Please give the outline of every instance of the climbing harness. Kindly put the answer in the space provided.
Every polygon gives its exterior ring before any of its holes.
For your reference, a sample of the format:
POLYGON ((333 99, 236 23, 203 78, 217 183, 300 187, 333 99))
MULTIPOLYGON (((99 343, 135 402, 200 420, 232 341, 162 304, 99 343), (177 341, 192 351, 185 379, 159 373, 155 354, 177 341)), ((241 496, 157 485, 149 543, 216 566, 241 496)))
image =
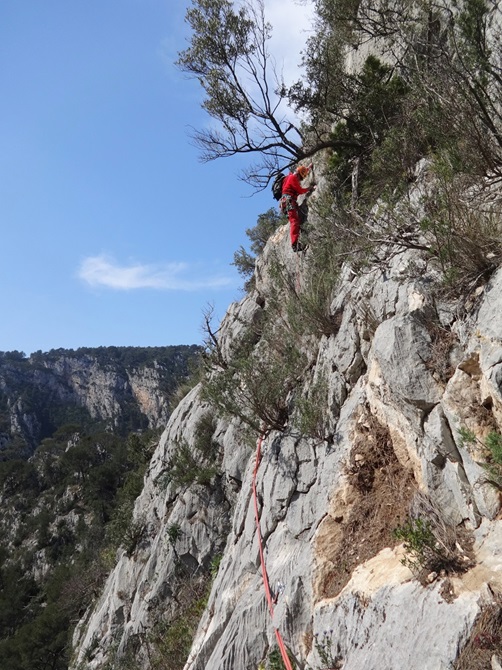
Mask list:
POLYGON ((290 194, 283 194, 279 202, 279 208, 282 214, 287 215, 289 211, 296 210, 298 209, 298 205, 295 197, 290 194))
MULTIPOLYGON (((265 434, 262 433, 259 437, 257 443, 257 449, 252 483, 252 487, 257 534, 262 575, 264 588, 270 614, 273 620, 274 608, 274 597, 271 591, 265 564, 263 544, 260 527, 260 516, 258 506, 258 500, 256 484, 257 474, 261 459, 261 449, 265 434)), ((286 670, 293 670, 286 647, 282 638, 280 631, 274 627, 275 634, 279 648, 286 670)))

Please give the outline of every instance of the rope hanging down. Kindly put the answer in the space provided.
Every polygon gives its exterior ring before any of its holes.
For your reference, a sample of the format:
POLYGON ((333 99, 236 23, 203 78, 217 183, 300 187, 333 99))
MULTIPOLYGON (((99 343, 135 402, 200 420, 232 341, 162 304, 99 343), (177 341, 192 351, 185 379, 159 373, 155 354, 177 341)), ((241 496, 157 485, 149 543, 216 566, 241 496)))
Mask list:
MULTIPOLYGON (((257 448, 255 464, 253 475, 252 486, 256 524, 260 559, 264 588, 270 614, 273 619, 274 609, 274 603, 270 587, 265 564, 263 544, 260 527, 260 516, 258 506, 256 483, 258 469, 261 461, 261 449, 265 434, 261 434, 257 442, 257 448)), ((280 651, 286 670, 293 670, 286 647, 279 630, 274 627, 275 634, 280 651)))

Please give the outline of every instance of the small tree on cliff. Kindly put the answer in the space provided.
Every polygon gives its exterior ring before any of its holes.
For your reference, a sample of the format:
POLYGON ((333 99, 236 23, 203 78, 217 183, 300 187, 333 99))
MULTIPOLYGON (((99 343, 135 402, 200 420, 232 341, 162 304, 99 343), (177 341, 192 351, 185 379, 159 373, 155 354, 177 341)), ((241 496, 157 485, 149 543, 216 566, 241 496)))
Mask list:
POLYGON ((244 171, 244 180, 261 187, 268 182, 269 175, 280 165, 289 164, 304 156, 302 130, 293 123, 285 108, 286 89, 266 46, 271 35, 271 26, 265 21, 263 0, 247 0, 237 9, 230 0, 193 0, 185 18, 192 30, 190 46, 179 54, 177 65, 181 70, 198 79, 206 95, 202 106, 217 123, 206 129, 193 131, 194 140, 201 150, 201 160, 206 161, 237 154, 259 154, 259 163, 244 171))
POLYGON ((251 242, 250 248, 251 254, 241 245, 239 249, 234 254, 234 259, 232 264, 236 267, 239 273, 246 281, 244 287, 246 291, 251 289, 253 285, 252 279, 254 272, 256 259, 262 252, 269 238, 284 220, 273 207, 264 213, 258 216, 257 223, 255 227, 247 229, 246 234, 251 242))
POLYGON ((201 159, 205 161, 242 154, 252 154, 259 159, 243 172, 243 180, 260 189, 266 186, 276 171, 290 167, 299 160, 311 157, 322 149, 338 145, 328 131, 321 133, 296 123, 289 103, 293 101, 296 106, 298 101, 287 88, 268 49, 272 28, 265 18, 263 0, 243 0, 237 8, 231 0, 192 0, 192 6, 187 10, 186 19, 192 30, 189 48, 179 53, 177 67, 198 80, 207 95, 202 106, 217 123, 208 128, 194 131, 193 136, 196 144, 201 150, 201 159))

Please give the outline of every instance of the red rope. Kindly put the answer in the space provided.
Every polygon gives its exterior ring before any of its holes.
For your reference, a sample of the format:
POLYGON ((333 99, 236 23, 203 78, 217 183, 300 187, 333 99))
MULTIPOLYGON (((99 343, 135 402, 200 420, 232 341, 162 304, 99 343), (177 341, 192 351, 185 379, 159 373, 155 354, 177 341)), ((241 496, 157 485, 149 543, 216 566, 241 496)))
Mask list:
MULTIPOLYGON (((257 450, 252 485, 257 533, 260 559, 264 588, 269 610, 271 618, 274 613, 274 605, 265 564, 263 545, 260 526, 260 516, 258 506, 256 483, 258 469, 261 461, 261 449, 264 437, 261 433, 257 443, 257 450)), ((293 670, 286 647, 279 630, 274 627, 274 630, 283 661, 287 670, 293 670)))

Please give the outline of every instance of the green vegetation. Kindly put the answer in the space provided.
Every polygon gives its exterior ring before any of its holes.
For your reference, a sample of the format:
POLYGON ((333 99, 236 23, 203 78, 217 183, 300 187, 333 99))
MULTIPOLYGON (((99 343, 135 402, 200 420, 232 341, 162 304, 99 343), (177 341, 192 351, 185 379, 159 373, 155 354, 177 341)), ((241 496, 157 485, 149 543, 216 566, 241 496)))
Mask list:
MULTIPOLYGON (((312 207, 316 223, 312 236, 307 282, 309 289, 297 297, 305 302, 304 314, 315 313, 313 306, 329 299, 338 270, 347 259, 357 270, 378 259, 378 251, 385 244, 387 258, 403 248, 418 249, 442 271, 443 283, 435 288, 458 294, 486 280, 502 260, 500 240, 501 220, 499 208, 488 205, 476 185, 497 183, 502 174, 502 117, 498 103, 502 90, 497 53, 501 35, 492 5, 485 0, 427 2, 395 0, 390 12, 386 0, 315 0, 315 24, 304 50, 305 76, 288 89, 278 77, 275 88, 265 84, 274 62, 266 47, 273 28, 264 21, 262 0, 247 0, 236 9, 229 0, 193 0, 186 17, 192 31, 190 47, 180 54, 179 67, 199 80, 206 94, 204 107, 217 123, 195 134, 206 160, 249 152, 259 160, 245 171, 245 179, 259 188, 268 184, 277 170, 324 151, 325 190, 312 207), (347 65, 346 53, 374 38, 393 59, 389 64, 371 55, 356 69, 347 65), (406 202, 405 198, 417 177, 417 164, 422 158, 429 177, 427 190, 406 202), (303 113, 303 126, 288 125, 275 114, 283 103, 303 113), (260 95, 252 97, 253 86, 240 75, 248 71, 260 95), (214 24, 225 27, 215 35, 214 24)), ((255 256, 241 247, 233 260, 250 288, 255 256)), ((329 323, 319 324, 323 333, 329 334, 329 323)))
POLYGON ((274 648, 268 655, 268 661, 267 666, 269 670, 285 670, 286 667, 282 659, 280 651, 278 648, 274 648))
POLYGON ((314 636, 314 646, 321 662, 323 670, 337 670, 343 666, 343 662, 340 654, 339 645, 333 643, 333 630, 324 631, 322 635, 316 633, 314 636))
POLYGON ((502 491, 502 437, 497 431, 490 431, 486 436, 484 441, 478 439, 474 432, 462 426, 459 431, 461 446, 476 445, 482 449, 486 455, 486 461, 480 463, 486 473, 486 477, 485 482, 491 485, 499 491, 502 491))
POLYGON ((439 511, 435 509, 425 497, 417 495, 415 502, 417 507, 415 513, 393 531, 394 538, 403 543, 406 554, 402 561, 414 574, 418 578, 423 580, 430 572, 448 574, 461 573, 467 570, 472 564, 469 556, 471 537, 466 531, 454 528, 444 520, 439 511))
MULTIPOLYGON (((278 647, 274 647, 269 653, 265 662, 260 663, 257 670, 285 670, 286 667, 281 655, 280 649, 278 647)), ((297 666, 295 663, 291 653, 290 653, 288 649, 288 655, 291 666, 295 670, 297 666)))
POLYGON ((194 636, 199 622, 207 603, 208 592, 210 585, 206 580, 191 584, 191 593, 186 593, 176 618, 169 623, 159 623, 149 634, 147 644, 150 650, 152 670, 178 670, 183 667, 188 657, 194 636))
MULTIPOLYGON (((415 249, 440 272, 441 282, 431 288, 458 294, 485 282, 502 260, 500 210, 489 201, 489 187, 502 179, 502 83, 499 60, 501 31, 486 0, 464 0, 431 2, 395 0, 392 12, 386 0, 315 0, 316 20, 304 52, 305 77, 288 88, 275 73, 267 45, 272 29, 264 19, 262 0, 247 0, 234 6, 230 0, 193 0, 186 16, 191 32, 188 48, 179 54, 178 66, 201 82, 205 96, 203 106, 214 122, 194 134, 204 160, 250 153, 258 161, 245 169, 244 178, 257 189, 267 186, 277 170, 322 153, 322 186, 310 205, 309 250, 296 274, 270 255, 270 288, 259 317, 232 349, 222 348, 206 314, 206 337, 201 368, 187 385, 188 361, 197 358, 198 347, 135 348, 117 347, 39 352, 27 357, 21 352, 0 352, 0 366, 12 396, 0 392, 0 433, 2 437, 0 492, 5 503, 0 538, 0 666, 14 670, 64 670, 69 662, 68 630, 97 592, 119 546, 132 555, 145 534, 143 519, 132 520, 132 511, 156 439, 145 431, 145 417, 131 401, 114 435, 76 403, 63 402, 55 394, 43 396, 34 379, 47 379, 53 363, 81 358, 118 373, 155 364, 167 372, 161 391, 170 398, 178 385, 177 400, 201 378, 204 398, 216 414, 238 418, 255 432, 292 429, 319 440, 334 439, 328 425, 329 380, 318 375, 307 393, 302 393, 306 373, 313 368, 320 340, 337 335, 344 311, 332 308, 344 263, 359 273, 405 249, 415 249), (347 65, 346 53, 374 37, 393 60, 390 63, 371 55, 356 69, 347 65), (11 429, 12 397, 29 419, 22 434, 11 429), (302 113, 303 122, 295 125, 283 111, 285 103, 302 113), (418 165, 427 178, 418 179, 418 165), (40 580, 41 564, 48 573, 40 580)), ((176 670, 183 665, 206 598, 211 576, 188 575, 180 564, 175 591, 182 608, 175 619, 169 615, 139 643, 149 650, 151 668, 176 670)), ((438 570, 454 573, 469 564, 456 550, 457 540, 437 514, 424 508, 395 530, 395 537, 405 545, 405 563, 416 573, 438 570)), ((192 437, 175 444, 164 476, 177 490, 195 484, 211 488, 218 479, 220 447, 215 439, 217 415, 208 413, 199 422, 192 437)), ((239 247, 233 262, 251 290, 256 259, 283 218, 271 208, 247 232, 251 250, 239 247)), ((491 432, 483 443, 487 481, 502 490, 502 437, 491 432)), ((322 662, 335 666, 339 659, 328 638, 316 642, 322 662)), ((173 523, 166 531, 174 550, 181 539, 181 527, 173 523)), ((134 666, 134 648, 128 661, 123 659, 114 668, 134 666)), ((460 435, 466 446, 477 438, 465 430, 460 435)), ((273 650, 267 667, 282 667, 273 650)))
POLYGON ((173 484, 175 488, 186 488, 194 483, 206 486, 210 486, 213 480, 218 474, 219 446, 213 436, 216 429, 216 423, 213 414, 207 414, 200 418, 195 427, 192 445, 183 440, 175 445, 174 453, 167 464, 166 471, 160 480, 165 484, 173 484))
MULTIPOLYGON (((185 17, 192 30, 190 46, 179 55, 178 66, 200 81, 206 97, 202 107, 219 123, 209 131, 198 131, 195 136, 206 160, 243 153, 253 153, 262 161, 244 173, 251 183, 263 183, 278 162, 293 162, 330 146, 347 162, 355 157, 371 163, 371 154, 385 143, 386 137, 399 127, 406 127, 408 142, 401 147, 411 166, 434 143, 435 133, 419 132, 417 141, 411 131, 426 125, 427 114, 431 117, 429 128, 434 128, 444 105, 459 111, 454 86, 469 83, 476 110, 488 127, 496 114, 495 105, 487 105, 490 77, 496 75, 496 60, 485 44, 489 5, 481 1, 463 0, 456 15, 447 2, 428 7, 428 3, 396 1, 395 11, 389 12, 385 1, 316 0, 317 22, 304 52, 305 78, 288 89, 276 73, 267 46, 273 28, 265 22, 262 2, 249 0, 236 9, 229 0, 194 0, 185 17), (344 58, 347 47, 356 47, 369 36, 385 41, 396 57, 399 71, 370 58, 359 73, 347 71, 344 58), (282 101, 308 114, 310 124, 300 127, 278 114, 282 101), (443 94, 446 76, 452 90, 449 97, 443 94), (242 72, 248 72, 250 81, 244 79, 242 72), (428 93, 423 99, 417 93, 428 93)), ((444 121, 440 127, 446 137, 452 135, 444 121)))
POLYGON ((71 651, 69 646, 72 627, 98 592, 113 562, 113 556, 119 545, 132 552, 138 540, 138 531, 132 521, 133 502, 141 491, 144 474, 157 438, 153 433, 132 434, 127 439, 107 433, 86 434, 83 428, 74 424, 62 426, 52 436, 44 441, 30 461, 16 460, 0 462, 0 491, 4 501, 0 538, 0 666, 14 670, 67 670, 71 651))
POLYGON ((294 388, 305 365, 304 356, 287 325, 284 321, 266 322, 258 330, 250 329, 234 349, 231 358, 222 365, 216 352, 210 351, 207 355, 208 374, 203 386, 203 398, 224 415, 238 417, 247 425, 258 433, 267 428, 283 430, 288 417, 289 394, 294 388))
MULTIPOLYGON (((117 347, 113 346, 92 348, 82 347, 75 350, 71 349, 54 349, 44 353, 40 351, 34 353, 27 359, 30 363, 35 362, 40 363, 60 360, 62 357, 72 359, 87 356, 94 360, 100 365, 119 365, 124 369, 140 368, 145 366, 149 367, 154 360, 158 365, 166 366, 175 375, 178 370, 184 375, 186 368, 186 359, 197 353, 200 348, 196 345, 175 345, 160 347, 117 347)), ((17 360, 24 360, 18 356, 25 356, 16 352, 0 353, 0 358, 5 357, 11 358, 13 353, 18 353, 17 360)))
POLYGON ((285 223, 285 217, 280 215, 276 209, 272 208, 263 214, 259 215, 256 226, 247 229, 246 234, 251 242, 250 248, 251 254, 241 246, 234 254, 234 258, 233 265, 236 266, 239 273, 246 281, 244 287, 246 291, 251 290, 254 286, 253 276, 255 268, 255 263, 256 259, 262 252, 270 236, 275 232, 279 225, 285 223))
MULTIPOLYGON (((204 398, 221 414, 239 418, 256 432, 271 428, 284 430, 294 406, 299 430, 317 438, 330 439, 323 414, 328 395, 321 382, 304 398, 297 387, 320 338, 336 336, 344 312, 332 309, 342 266, 348 262, 357 273, 406 249, 415 249, 440 272, 434 290, 458 294, 486 281, 502 259, 500 236, 502 222, 499 209, 485 203, 477 184, 496 183, 502 174, 502 116, 496 102, 502 92, 497 57, 500 29, 493 24, 490 6, 484 0, 434 3, 395 1, 395 11, 389 12, 386 1, 315 0, 316 22, 303 54, 306 76, 288 89, 280 80, 274 90, 260 85, 272 64, 266 46, 273 28, 264 21, 262 1, 248 0, 237 7, 227 0, 193 0, 186 17, 192 31, 189 47, 179 55, 179 67, 199 79, 206 96, 203 106, 217 124, 195 134, 206 160, 250 152, 259 159, 243 176, 258 189, 268 184, 277 170, 323 151, 323 187, 310 204, 308 239, 310 251, 302 262, 301 281, 271 256, 267 271, 270 275, 261 320, 224 356, 206 317, 204 398), (394 55, 391 64, 370 55, 356 68, 347 66, 346 53, 371 37, 378 40, 394 55), (274 116, 280 101, 303 113, 303 127, 286 127, 274 116), (241 72, 250 72, 260 94, 254 99, 241 72), (422 159, 421 168, 428 177, 417 184, 417 166, 422 159), (216 34, 212 27, 217 24, 224 28, 216 34)), ((254 262, 281 218, 275 210, 261 214, 255 227, 247 230, 252 250, 239 249, 233 258, 248 291, 254 287, 254 262)), ((180 444, 177 459, 192 471, 190 449, 180 444)))
POLYGON ((168 402, 178 386, 188 378, 191 366, 199 356, 200 347, 195 346, 146 347, 116 347, 82 348, 75 351, 62 349, 54 350, 47 353, 37 352, 26 358, 21 352, 0 352, 0 372, 4 381, 0 395, 0 431, 1 441, 0 460, 28 458, 44 439, 48 439, 63 425, 76 424, 88 434, 110 430, 125 437, 131 432, 149 428, 148 419, 142 412, 129 386, 129 373, 147 368, 152 369, 158 379, 158 390, 168 402), (82 399, 69 382, 73 363, 83 371, 98 368, 109 376, 114 375, 122 382, 124 391, 120 397, 121 406, 112 426, 109 420, 94 418, 82 403, 82 399), (16 413, 17 421, 13 421, 12 412, 16 413))
POLYGON ((287 99, 288 93, 269 55, 267 43, 271 35, 271 26, 265 21, 263 1, 245 2, 236 6, 229 0, 193 0, 186 14, 186 20, 192 30, 188 48, 180 53, 177 64, 181 70, 199 81, 204 91, 203 108, 216 122, 194 133, 194 139, 201 151, 201 158, 205 161, 224 156, 232 156, 242 153, 254 155, 258 160, 257 164, 244 170, 244 179, 257 186, 268 182, 270 170, 282 160, 293 161, 303 156, 303 129, 282 112, 280 102, 287 99))
POLYGON ((298 428, 301 434, 318 440, 322 442, 327 441, 332 442, 334 436, 328 432, 329 400, 329 389, 327 379, 325 375, 320 375, 317 379, 313 380, 309 387, 307 394, 302 395, 296 400, 295 404, 298 414, 297 422, 298 428))
POLYGON ((404 542, 404 548, 407 555, 402 561, 414 574, 419 574, 425 567, 431 570, 436 567, 442 568, 445 561, 442 550, 436 539, 432 530, 430 521, 420 518, 410 518, 401 526, 394 531, 394 535, 397 540, 404 542))
MULTIPOLYGON (((238 418, 256 432, 292 429, 319 440, 332 440, 328 425, 329 381, 318 376, 307 393, 302 393, 305 374, 313 366, 320 339, 337 336, 344 310, 332 308, 342 268, 346 262, 358 273, 407 249, 417 250, 439 278, 430 290, 458 295, 486 281, 502 260, 500 211, 489 202, 489 187, 502 177, 502 117, 498 104, 502 91, 498 60, 500 29, 492 22, 491 5, 482 0, 434 3, 396 0, 391 11, 385 0, 315 0, 316 24, 303 54, 307 76, 287 90, 282 82, 277 88, 277 100, 303 112, 303 128, 285 130, 269 114, 258 117, 255 101, 248 99, 239 75, 243 62, 256 74, 265 72, 270 64, 265 46, 272 28, 263 22, 261 2, 248 1, 236 8, 224 0, 194 0, 187 16, 193 33, 189 48, 180 55, 180 67, 198 78, 206 94, 204 107, 218 124, 196 135, 205 160, 251 152, 259 159, 243 176, 258 189, 268 184, 277 169, 322 152, 322 187, 311 201, 308 237, 310 249, 296 274, 269 253, 267 292, 260 318, 232 348, 221 347, 206 318, 208 336, 204 356, 203 396, 219 414, 238 418), (374 37, 394 59, 390 64, 371 55, 356 69, 347 66, 346 51, 362 44, 374 37), (262 147, 251 132, 266 122, 268 146, 262 147), (210 29, 218 20, 225 28, 220 36, 213 36, 210 29), (290 133, 298 131, 292 144, 285 148, 290 133), (250 67, 258 55, 263 68, 250 67)), ((405 562, 417 575, 429 571, 462 572, 469 564, 468 557, 457 550, 458 537, 434 510, 423 509, 397 528, 394 537, 405 544, 405 562)), ((260 244, 235 252, 234 263, 251 291, 256 257, 281 218, 271 209, 246 234, 260 244)), ((502 481, 502 442, 493 434, 486 442, 488 479, 500 488, 502 481)), ((336 667, 337 659, 324 639, 321 660, 336 667)), ((448 354, 447 336, 435 338, 448 354)), ((442 373, 446 382, 450 373, 447 359, 442 373)), ((179 449, 181 463, 189 456, 179 449)), ((358 309, 370 310, 363 302, 358 309)))

